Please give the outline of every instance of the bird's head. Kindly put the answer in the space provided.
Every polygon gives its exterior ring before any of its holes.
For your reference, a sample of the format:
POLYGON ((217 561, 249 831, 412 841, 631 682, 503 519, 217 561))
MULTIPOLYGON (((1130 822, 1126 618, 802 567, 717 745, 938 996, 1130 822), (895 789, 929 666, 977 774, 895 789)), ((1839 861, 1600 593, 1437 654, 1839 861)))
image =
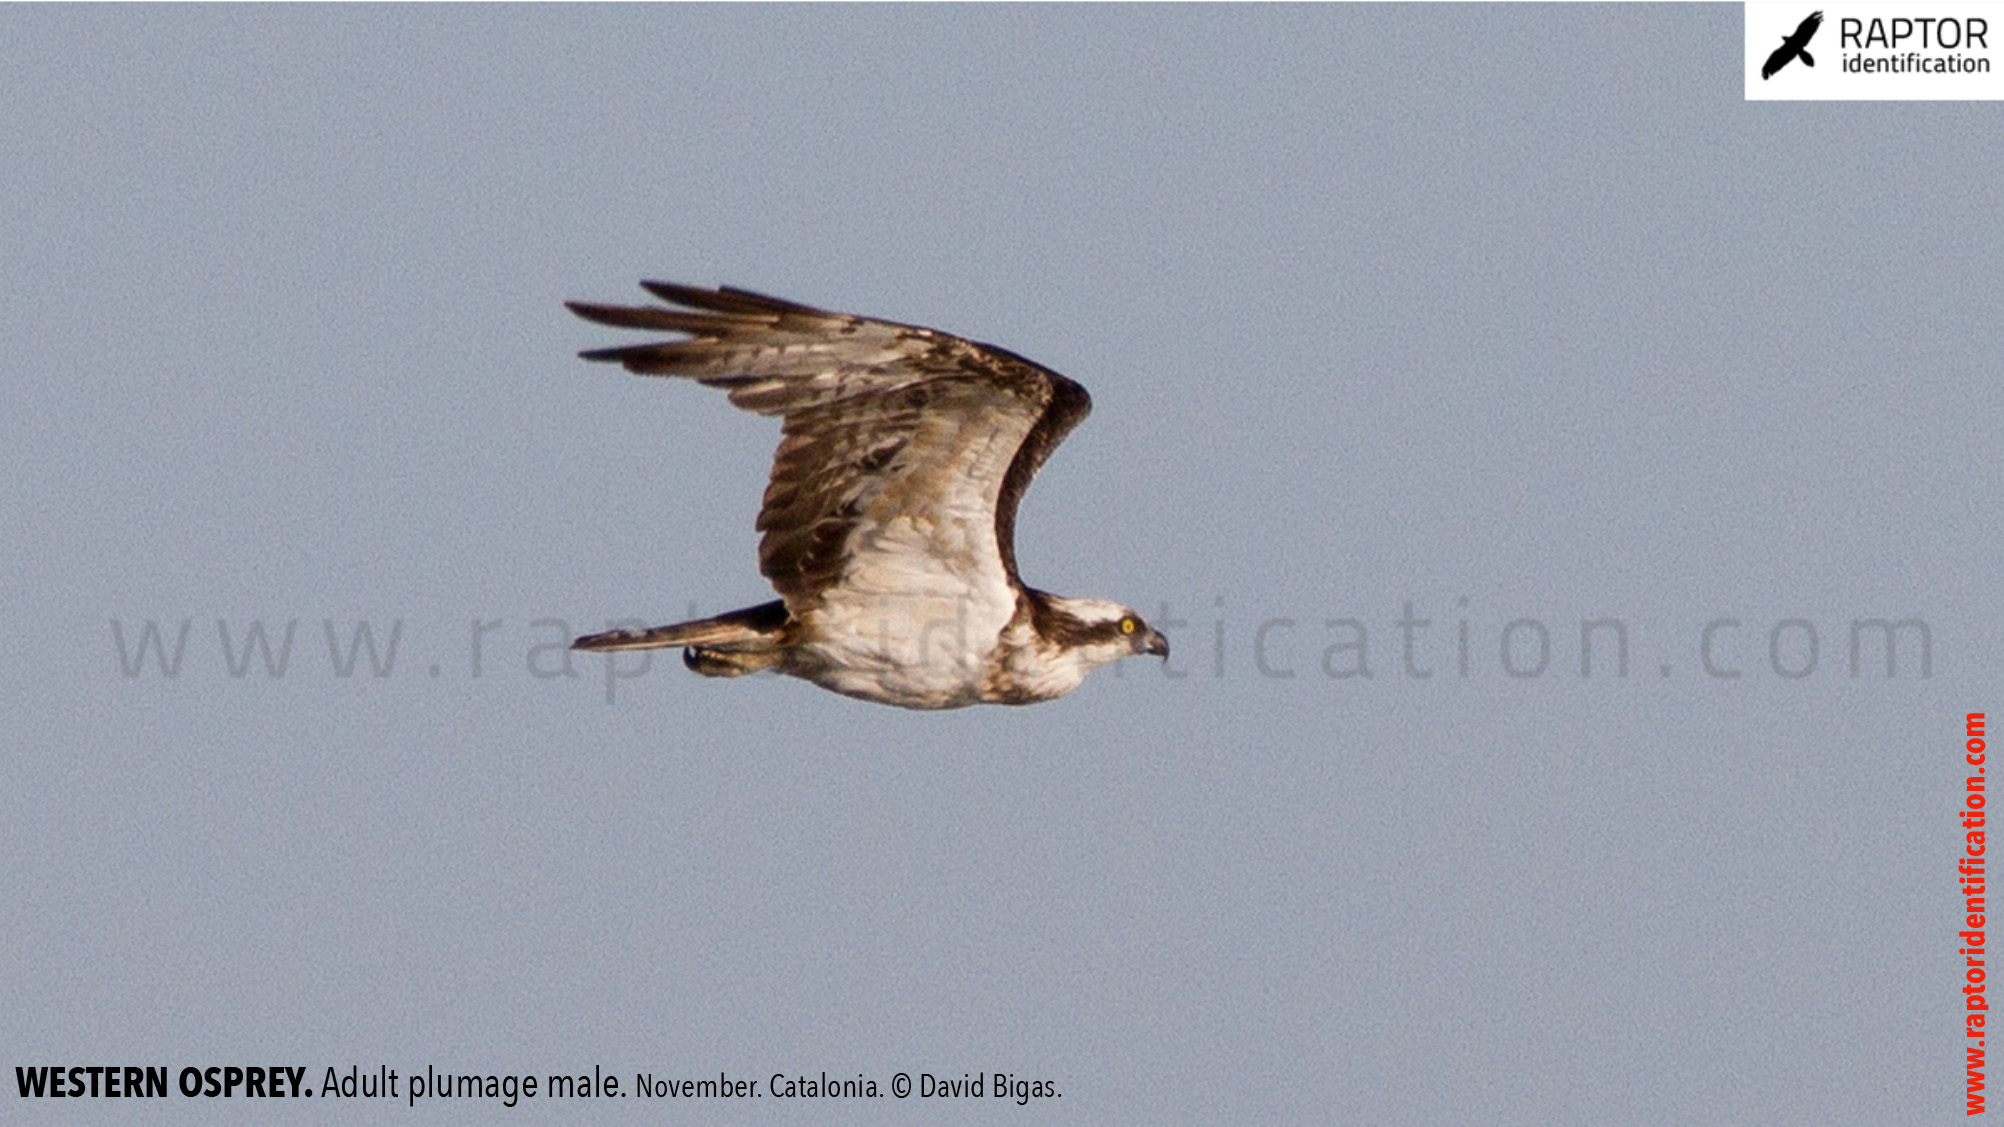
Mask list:
POLYGON ((1046 596, 1037 624, 1040 634, 1076 653, 1091 666, 1107 664, 1124 657, 1147 654, 1167 658, 1170 651, 1168 639, 1147 624, 1135 610, 1107 600, 1046 596))

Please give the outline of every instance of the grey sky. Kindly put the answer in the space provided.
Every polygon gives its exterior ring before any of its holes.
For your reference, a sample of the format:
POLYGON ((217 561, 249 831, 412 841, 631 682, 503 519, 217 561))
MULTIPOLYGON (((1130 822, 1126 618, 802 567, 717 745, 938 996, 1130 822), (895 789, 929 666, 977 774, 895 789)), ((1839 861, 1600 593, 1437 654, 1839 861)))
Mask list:
MULTIPOLYGON (((1006 1073, 1056 1082, 1058 1100, 719 1102, 704 1117, 749 1122, 1945 1123, 1961 1117, 1955 865, 1961 716, 1998 705, 2000 496, 2000 108, 1987 104, 1745 104, 1737 6, 1304 8, 15 8, 0 9, 0 336, 13 409, 0 415, 5 773, 0 795, 0 1041, 6 1065, 115 1063, 328 1065, 661 1077, 1006 1073), (697 387, 631 378, 573 357, 612 336, 563 312, 562 299, 629 300, 640 277, 740 286, 994 341, 1081 380, 1097 405, 1026 497, 1018 547, 1028 581, 1178 620, 1173 664, 1127 663, 1050 706, 915 716, 770 678, 705 682, 674 661, 563 664, 555 642, 625 617, 661 622, 764 600, 751 524, 777 429, 697 387), (1923 620, 1932 676, 1908 627, 1891 680, 1870 626, 1852 676, 1854 620, 1923 620), (149 620, 170 647, 189 622, 178 676, 125 668, 149 620), (347 663, 357 622, 398 646, 386 677, 347 663), (1622 678, 1608 626, 1581 676, 1585 619, 1617 619, 1630 653, 1622 678), (276 649, 295 622, 283 677, 242 652, 255 623, 276 649)), ((92 1106, 91 1121, 190 1120, 218 1109, 183 1098, 92 1106)), ((273 1103, 258 1118, 376 1122, 411 1111, 273 1103)), ((470 1099, 418 1111, 426 1122, 486 1121, 501 1111, 470 1099)), ((6 1095, 10 1119, 80 1113, 6 1095)), ((605 1122, 687 1114, 628 1099, 605 1122)), ((508 1114, 570 1118, 544 1099, 508 1114)))

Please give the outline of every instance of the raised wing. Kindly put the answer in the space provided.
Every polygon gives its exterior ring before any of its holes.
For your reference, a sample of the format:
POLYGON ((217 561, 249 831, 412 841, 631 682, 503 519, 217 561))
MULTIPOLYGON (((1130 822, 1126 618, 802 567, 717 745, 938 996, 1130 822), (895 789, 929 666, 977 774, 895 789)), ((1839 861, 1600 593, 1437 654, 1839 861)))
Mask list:
POLYGON ((1799 51, 1807 46, 1818 30, 1823 19, 1823 12, 1819 10, 1806 17, 1787 41, 1799 51))
POLYGON ((666 305, 637 307, 566 303, 575 314, 601 324, 686 333, 681 339, 583 352, 586 359, 617 362, 634 373, 685 377, 726 390, 736 407, 783 418, 782 435, 760 513, 760 569, 797 616, 842 584, 909 585, 946 598, 959 586, 1018 583, 1012 531, 1019 497, 1048 454, 1090 409, 1090 398, 1078 384, 1012 353, 930 329, 829 312, 746 291, 643 282, 666 305))

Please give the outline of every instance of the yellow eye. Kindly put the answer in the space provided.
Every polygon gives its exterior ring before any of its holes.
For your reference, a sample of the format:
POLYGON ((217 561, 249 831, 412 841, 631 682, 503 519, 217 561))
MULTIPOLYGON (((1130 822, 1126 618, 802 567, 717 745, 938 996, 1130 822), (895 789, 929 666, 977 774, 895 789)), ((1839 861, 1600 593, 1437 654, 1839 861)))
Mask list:
POLYGON ((1137 628, 1137 624, 1135 619, 1131 617, 1125 617, 1120 620, 1119 627, 1122 634, 1127 635, 1133 634, 1137 628))

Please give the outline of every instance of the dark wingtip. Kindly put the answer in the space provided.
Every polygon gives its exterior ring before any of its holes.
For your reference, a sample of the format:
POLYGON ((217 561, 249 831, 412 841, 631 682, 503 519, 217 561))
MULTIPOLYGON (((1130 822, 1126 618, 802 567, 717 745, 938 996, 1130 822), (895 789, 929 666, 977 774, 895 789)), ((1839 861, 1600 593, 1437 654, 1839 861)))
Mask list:
POLYGON ((712 289, 655 280, 642 280, 641 286, 659 299, 682 307, 728 314, 772 315, 788 312, 823 313, 817 308, 758 292, 729 286, 722 286, 712 289))
POLYGON ((661 300, 691 308, 713 308, 712 300, 718 292, 683 284, 644 279, 640 284, 642 288, 661 300))
POLYGON ((595 323, 621 328, 683 333, 701 337, 714 337, 726 333, 745 320, 742 316, 712 311, 695 311, 658 305, 622 306, 583 302, 567 302, 566 306, 577 316, 595 323))

